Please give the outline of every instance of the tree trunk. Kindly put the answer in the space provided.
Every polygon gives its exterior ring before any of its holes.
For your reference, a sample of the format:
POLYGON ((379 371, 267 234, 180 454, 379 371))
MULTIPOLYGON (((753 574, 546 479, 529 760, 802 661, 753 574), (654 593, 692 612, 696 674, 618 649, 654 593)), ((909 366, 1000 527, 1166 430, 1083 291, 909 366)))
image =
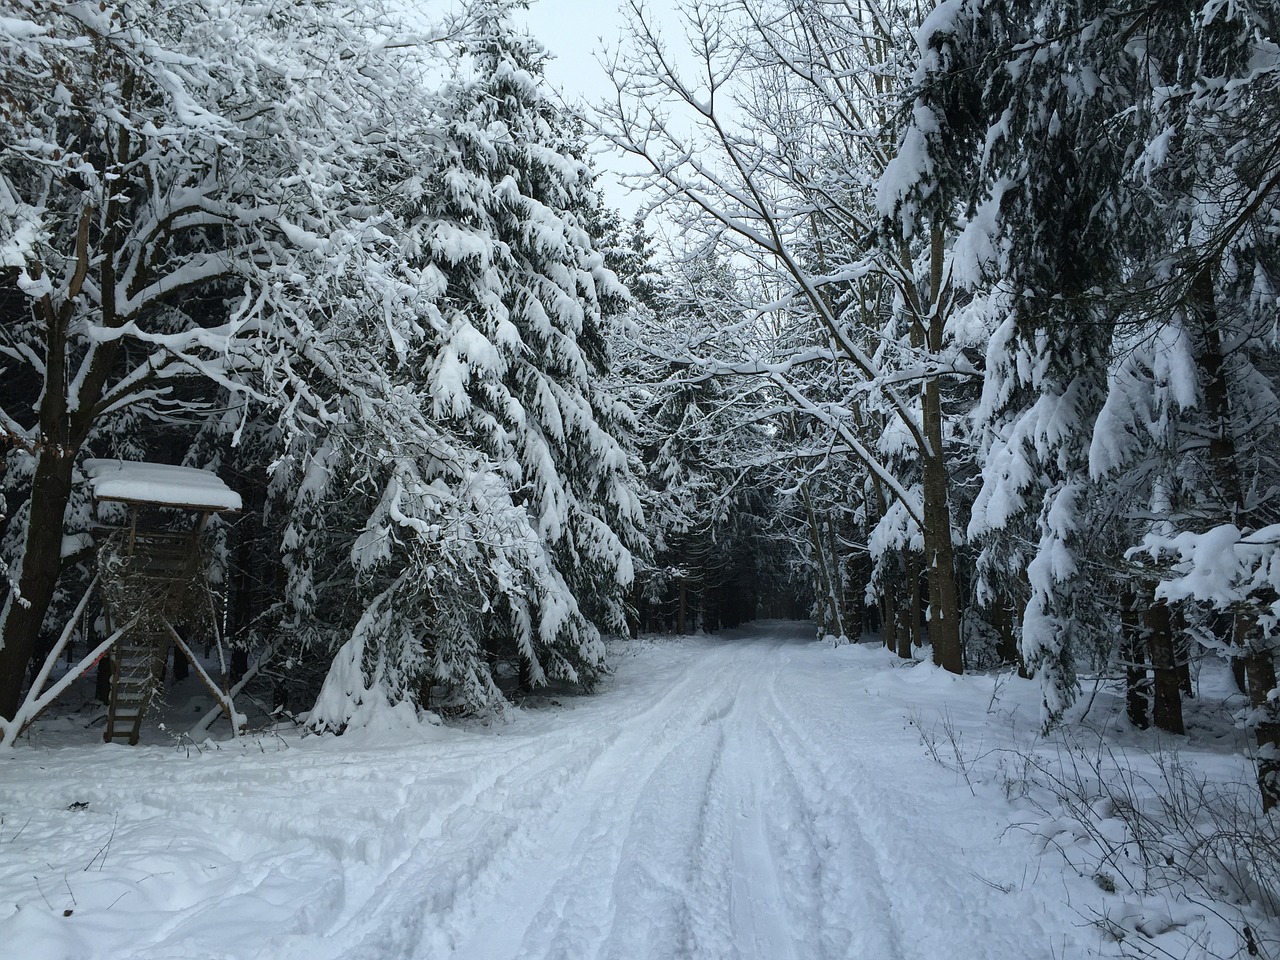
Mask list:
POLYGON ((1190 665, 1192 642, 1188 635, 1185 618, 1179 610, 1175 609, 1173 623, 1175 664, 1182 696, 1187 699, 1193 699, 1195 695, 1190 665))
POLYGON ((1175 647, 1170 610, 1166 602, 1154 599, 1154 589, 1147 591, 1148 606, 1144 615, 1144 619, 1153 675, 1153 719, 1157 729, 1180 735, 1185 734, 1181 698, 1181 681, 1176 665, 1175 647))
POLYGON ((1249 692, 1245 660, 1238 656, 1231 656, 1230 662, 1232 677, 1237 689, 1240 694, 1247 696, 1249 692))
POLYGON ((185 680, 189 677, 190 669, 190 664, 186 656, 176 645, 173 649, 173 678, 174 682, 179 682, 185 680))
POLYGON ((904 611, 906 627, 905 633, 909 636, 908 651, 911 647, 922 646, 925 638, 923 629, 922 610, 924 599, 922 592, 922 571, 914 555, 904 554, 903 558, 907 581, 910 586, 908 603, 904 611))
POLYGON ((1137 597, 1133 591, 1125 590, 1120 600, 1121 630, 1121 656, 1125 672, 1126 688, 1126 710, 1129 721, 1135 728, 1146 729, 1150 726, 1148 687, 1146 665, 1146 652, 1142 640, 1142 631, 1139 620, 1137 597))
POLYGON ((849 638, 849 617, 846 578, 844 572, 844 564, 840 561, 839 540, 834 510, 827 512, 827 531, 829 568, 831 572, 832 603, 837 619, 837 630, 833 631, 835 636, 856 640, 856 636, 849 638))
POLYGON ((682 574, 677 576, 678 589, 677 612, 677 631, 678 635, 686 635, 687 631, 686 608, 687 602, 686 577, 682 574))
MULTIPOLYGON (((94 259, 89 244, 94 208, 87 206, 82 211, 77 234, 75 268, 59 305, 47 293, 34 306, 43 323, 45 370, 38 412, 40 438, 32 484, 27 525, 24 535, 17 590, 11 588, 0 613, 0 716, 12 718, 20 705, 25 669, 31 658, 60 575, 65 513, 70 498, 75 457, 89 430, 107 378, 114 364, 119 341, 100 343, 87 361, 78 388, 78 405, 74 411, 68 407, 68 331, 75 301, 80 295, 94 259)), ((104 326, 118 325, 114 302, 116 241, 115 228, 119 199, 108 204, 106 222, 111 225, 98 253, 98 284, 102 294, 101 319, 104 326)), ((123 137, 119 149, 122 156, 128 153, 128 137, 123 137)), ((125 81, 125 99, 132 97, 132 81, 125 81)))
POLYGON ((999 637, 998 655, 1002 664, 1020 663, 1021 660, 1014 625, 1013 612, 1001 596, 997 596, 992 603, 990 611, 990 616, 999 637))
POLYGON ((935 450, 924 458, 924 489, 926 529, 924 534, 926 573, 929 580, 930 606, 929 632, 933 647, 933 659, 936 664, 953 673, 963 673, 963 652, 954 562, 954 549, 951 537, 949 507, 947 497, 948 480, 941 452, 941 413, 936 382, 925 387, 926 433, 935 450))
POLYGON ((1277 718, 1275 703, 1269 698, 1277 683, 1274 660, 1271 655, 1254 653, 1246 658, 1246 674, 1251 706, 1255 715, 1261 719, 1254 720, 1255 734, 1258 750, 1256 772, 1265 812, 1280 804, 1280 748, 1280 723, 1277 718))
MULTIPOLYGON (((1200 325, 1200 342, 1197 360, 1204 375, 1205 406, 1214 418, 1209 445, 1210 462, 1217 485, 1230 512, 1228 519, 1242 529, 1250 524, 1240 478, 1239 454, 1234 436, 1221 321, 1217 311, 1211 267, 1206 263, 1196 273, 1191 286, 1192 309, 1200 325)), ((1240 649, 1251 705, 1255 707, 1253 724, 1258 745, 1257 778, 1265 811, 1280 803, 1280 721, 1277 715, 1277 704, 1269 698, 1277 683, 1273 655, 1263 644, 1256 617, 1239 611, 1233 624, 1234 644, 1240 649)))
MULTIPOLYGON (((922 423, 927 449, 921 451, 923 474, 925 565, 929 580, 930 608, 929 632, 933 647, 933 661, 952 673, 963 674, 964 660, 948 493, 949 484, 943 446, 943 417, 939 384, 936 378, 926 379, 922 392, 922 423)), ((942 268, 944 248, 941 230, 935 227, 932 235, 931 256, 931 296, 934 303, 927 346, 934 355, 941 353, 945 314, 938 306, 941 298, 942 268)))
MULTIPOLYGON (((891 583, 884 583, 881 588, 880 594, 882 611, 881 619, 885 646, 901 655, 901 645, 898 639, 898 622, 896 610, 897 600, 895 586, 891 583)), ((909 640, 906 657, 910 658, 909 640)))
POLYGON ((26 669, 38 642, 38 637, 61 571, 61 550, 64 518, 72 487, 73 452, 58 446, 48 446, 39 452, 34 477, 17 591, 11 589, 0 614, 0 716, 12 718, 20 705, 26 669))
POLYGON ((95 673, 94 699, 100 703, 106 704, 110 702, 111 696, 112 662, 112 653, 109 652, 99 660, 95 673))
POLYGON ((904 587, 895 590, 895 603, 891 613, 895 620, 895 634, 897 646, 896 652, 901 659, 908 660, 913 659, 913 646, 919 642, 918 632, 913 631, 913 620, 909 612, 911 603, 918 602, 918 592, 910 589, 912 566, 904 553, 899 556, 899 569, 904 587))
POLYGON ((896 652, 900 659, 909 660, 913 659, 913 647, 916 642, 916 636, 913 632, 911 621, 907 612, 907 606, 900 601, 893 610, 893 615, 896 621, 896 627, 895 631, 897 647, 896 652))

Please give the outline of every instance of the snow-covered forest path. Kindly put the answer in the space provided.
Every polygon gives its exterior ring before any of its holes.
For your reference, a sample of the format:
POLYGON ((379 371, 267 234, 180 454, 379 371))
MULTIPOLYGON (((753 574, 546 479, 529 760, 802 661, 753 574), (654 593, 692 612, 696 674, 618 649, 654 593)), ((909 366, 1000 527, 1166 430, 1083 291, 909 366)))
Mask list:
POLYGON ((808 625, 774 623, 718 637, 624 647, 615 674, 594 697, 569 697, 500 727, 418 733, 360 732, 336 739, 262 740, 192 754, 167 748, 69 747, 0 756, 0 938, 24 958, 377 958, 625 960, 690 958, 925 960, 1063 955, 1064 938, 1079 936, 1080 916, 1059 902, 1062 891, 1037 882, 1030 837, 1007 831, 999 809, 928 758, 910 713, 912 696, 941 704, 953 679, 930 668, 890 671, 882 650, 815 644, 808 625))

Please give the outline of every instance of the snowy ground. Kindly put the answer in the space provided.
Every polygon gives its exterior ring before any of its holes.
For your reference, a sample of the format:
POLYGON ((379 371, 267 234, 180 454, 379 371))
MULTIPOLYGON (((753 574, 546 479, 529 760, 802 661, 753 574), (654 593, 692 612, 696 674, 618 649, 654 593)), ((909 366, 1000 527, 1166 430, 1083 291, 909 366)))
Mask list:
MULTIPOLYGON (((985 677, 953 678, 924 663, 903 667, 874 645, 836 647, 812 641, 809 625, 771 623, 718 637, 621 645, 614 674, 597 694, 525 706, 509 724, 301 739, 291 732, 205 745, 108 746, 44 733, 0 757, 0 943, 14 960, 429 958, 608 960, 864 958, 868 960, 1017 960, 1117 955, 1122 946, 1094 920, 1144 903, 1108 889, 1047 847, 1045 826, 1008 801, 991 759, 1035 726, 1034 685, 985 677), (950 770, 930 758, 930 746, 953 761, 950 770)), ((1184 930, 1198 921, 1185 910, 1170 923, 1184 930)))

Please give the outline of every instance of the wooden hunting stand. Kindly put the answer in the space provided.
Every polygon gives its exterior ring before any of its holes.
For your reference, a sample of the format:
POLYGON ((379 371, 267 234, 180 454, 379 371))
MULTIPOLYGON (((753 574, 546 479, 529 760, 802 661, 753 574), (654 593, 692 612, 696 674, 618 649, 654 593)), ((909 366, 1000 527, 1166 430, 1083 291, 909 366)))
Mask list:
POLYGON ((88 460, 84 465, 94 502, 97 560, 107 634, 122 631, 111 652, 111 693, 104 741, 138 742, 142 719, 161 681, 171 646, 181 651, 222 708, 238 735, 244 722, 232 705, 221 633, 222 606, 210 586, 204 532, 213 513, 239 511, 242 499, 214 474, 194 468, 116 460, 88 460), (222 668, 220 685, 211 678, 189 646, 185 634, 203 632, 217 647, 222 668), (121 504, 127 509, 124 525, 100 523, 103 504, 121 504))

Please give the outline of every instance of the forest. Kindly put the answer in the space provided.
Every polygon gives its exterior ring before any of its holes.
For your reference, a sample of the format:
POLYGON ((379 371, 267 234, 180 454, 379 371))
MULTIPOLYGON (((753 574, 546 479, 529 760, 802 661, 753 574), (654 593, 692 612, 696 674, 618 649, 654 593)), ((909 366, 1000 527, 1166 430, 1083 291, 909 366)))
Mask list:
POLYGON ((628 34, 603 57, 612 88, 587 104, 568 103, 545 80, 549 49, 513 23, 521 0, 406 10, 383 0, 0 0, 0 743, 9 748, 78 679, 104 703, 119 680, 120 636, 156 611, 130 613, 104 531, 137 527, 134 507, 94 495, 95 465, 114 460, 192 468, 217 476, 236 496, 202 519, 198 578, 210 601, 166 600, 163 648, 218 650, 228 682, 260 702, 263 715, 311 733, 349 734, 392 714, 410 724, 497 722, 537 691, 592 690, 611 676, 615 638, 715 634, 760 619, 813 621, 812 635, 835 646, 882 644, 903 661, 1034 685, 1041 734, 1070 726, 1103 685, 1122 703, 1126 730, 1184 737, 1201 676, 1230 676, 1262 819, 1280 800, 1280 88, 1280 7, 1268 0, 944 0, 679 0, 682 32, 666 33, 643 0, 628 0, 628 34), (640 213, 611 207, 601 183, 605 155, 626 157, 640 213))
POLYGON ((540 79, 546 50, 509 24, 510 3, 486 1, 429 26, 403 24, 375 4, 8 1, 0 27, 0 244, 5 603, 0 618, 0 715, 16 719, 29 682, 93 577, 92 517, 81 465, 89 456, 183 464, 214 470, 244 497, 244 511, 212 521, 211 570, 241 674, 251 657, 289 700, 316 728, 341 729, 365 700, 462 713, 493 709, 510 691, 560 680, 590 686, 603 667, 601 632, 714 629, 763 615, 816 616, 820 635, 854 639, 874 629, 905 658, 924 644, 953 673, 1011 663, 1038 680, 1050 725, 1075 701, 1080 671, 1123 671, 1132 722, 1178 733, 1191 658, 1226 657, 1253 706, 1248 721, 1260 745, 1279 745, 1273 634, 1280 608, 1276 480, 1280 59, 1272 4, 944 3, 926 14, 913 4, 689 4, 690 47, 679 61, 636 3, 631 36, 609 65, 616 91, 584 114, 561 103, 540 79), (600 140, 645 162, 646 213, 629 223, 603 202, 586 150, 600 140))

